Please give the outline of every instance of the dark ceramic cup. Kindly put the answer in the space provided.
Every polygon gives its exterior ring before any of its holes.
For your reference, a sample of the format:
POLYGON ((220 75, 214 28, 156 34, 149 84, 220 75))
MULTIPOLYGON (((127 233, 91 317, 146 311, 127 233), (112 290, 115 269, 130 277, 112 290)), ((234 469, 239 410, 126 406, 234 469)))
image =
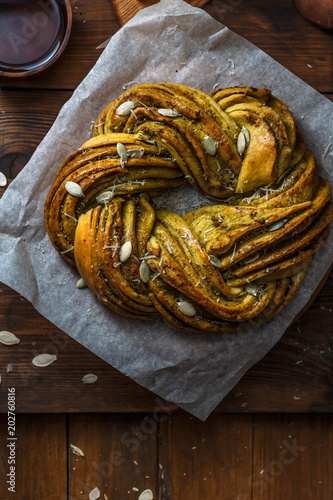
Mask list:
POLYGON ((333 29, 333 0, 294 0, 295 5, 302 16, 314 24, 326 29, 333 29))
POLYGON ((57 60, 65 49, 70 35, 72 23, 72 13, 70 0, 0 0, 0 76, 13 77, 24 77, 35 74, 47 68, 57 60))

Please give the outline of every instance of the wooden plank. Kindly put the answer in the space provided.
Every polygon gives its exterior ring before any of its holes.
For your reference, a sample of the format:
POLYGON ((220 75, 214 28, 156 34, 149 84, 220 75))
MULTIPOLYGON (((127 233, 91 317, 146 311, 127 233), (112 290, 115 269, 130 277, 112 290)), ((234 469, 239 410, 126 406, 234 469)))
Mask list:
MULTIPOLYGON (((113 4, 116 12, 119 23, 122 26, 127 22, 137 13, 142 9, 155 4, 160 0, 113 0, 113 4)), ((186 0, 189 4, 195 7, 201 7, 205 5, 209 0, 186 0)))
POLYGON ((16 417, 16 434, 17 440, 13 441, 7 440, 8 435, 7 428, 7 414, 1 414, 0 419, 0 488, 2 500, 35 498, 53 500, 67 500, 67 463, 66 440, 66 415, 51 415, 43 414, 20 416, 16 417), (14 442, 16 448, 12 447, 11 459, 15 457, 15 493, 8 491, 7 476, 9 469, 8 459, 10 451, 6 444, 14 442))
MULTIPOLYGON (((315 27, 299 15, 293 3, 288 0, 282 0, 278 3, 273 0, 268 0, 264 3, 260 0, 245 1, 239 0, 226 1, 210 0, 204 8, 213 17, 256 45, 315 88, 323 92, 333 92, 332 64, 331 59, 332 32, 315 27)), ((73 0, 73 29, 69 43, 63 55, 52 67, 37 75, 22 79, 0 78, 0 87, 5 88, 33 88, 74 89, 93 66, 101 52, 95 48, 115 33, 119 28, 115 10, 110 0, 100 0, 96 2, 81 0, 79 4, 73 0)))
MULTIPOLYGON (((152 411, 164 404, 152 393, 123 375, 59 330, 37 312, 30 303, 9 288, 1 286, 0 321, 3 329, 13 331, 21 340, 20 344, 12 346, 0 346, 0 361, 3 392, 8 387, 15 387, 17 391, 17 412, 37 412, 47 408, 49 412, 61 412, 152 411), (58 361, 44 370, 33 367, 30 360, 40 352, 56 353, 58 361), (97 373, 99 381, 92 386, 82 385, 81 377, 88 372, 97 373)), ((257 364, 252 368, 218 406, 217 411, 230 412, 265 411, 293 411, 297 412, 316 411, 333 411, 333 401, 331 397, 332 341, 329 331, 331 323, 333 274, 332 274, 314 304, 294 326, 290 327, 279 343, 257 364)), ((5 401, 0 399, 0 411, 5 411, 5 401)), ((175 408, 175 405, 166 404, 166 408, 175 408)))
POLYGON ((333 477, 331 473, 333 446, 333 415, 307 415, 255 415, 253 431, 253 473, 252 477, 253 495, 253 500, 275 500, 296 498, 304 500, 321 499, 328 499, 333 497, 333 477))
POLYGON ((175 414, 160 424, 159 461, 161 465, 159 491, 158 500, 169 498, 175 500, 192 499, 190 500, 230 498, 242 500, 251 497, 251 489, 252 459, 251 451, 252 441, 252 415, 212 415, 204 423, 187 415, 175 414))
MULTIPOLYGON (((205 423, 184 414, 156 414, 144 415, 110 415, 106 414, 70 415, 68 425, 68 439, 66 443, 66 423, 64 415, 26 415, 17 419, 16 476, 16 497, 34 498, 38 491, 38 497, 58 500, 87 498, 90 491, 97 486, 100 490, 102 499, 122 498, 137 499, 141 491, 147 488, 152 490, 156 499, 172 498, 173 500, 211 498, 233 498, 239 500, 278 500, 282 498, 301 498, 305 500, 333 498, 333 479, 330 471, 333 446, 333 416, 312 414, 302 415, 211 415, 205 423), (78 446, 86 456, 80 457, 71 451, 70 444, 78 446), (68 454, 68 469, 69 497, 66 492, 66 450, 68 454)), ((0 416, 0 486, 2 492, 6 491, 6 480, 8 452, 6 448, 7 414, 0 416)), ((2 498, 8 500, 13 496, 2 493, 2 498)))
POLYGON ((84 453, 84 457, 77 456, 69 447, 69 500, 88 498, 89 492, 96 487, 101 491, 100 499, 125 498, 131 500, 137 499, 140 493, 149 487, 156 495, 157 487, 157 432, 158 420, 154 415, 105 415, 90 414, 86 415, 69 415, 69 443, 79 447, 84 453))
MULTIPOLYGON (((1 392, 6 393, 8 387, 16 387, 16 412, 38 412, 47 410, 48 412, 95 411, 99 412, 112 411, 144 411, 162 407, 159 399, 149 391, 138 385, 103 361, 58 329, 38 313, 28 301, 7 287, 1 285, 0 316, 1 329, 11 331, 20 338, 20 343, 13 346, 0 345, 0 363, 2 379, 1 392), (32 358, 43 352, 57 355, 57 361, 46 369, 35 368, 32 364, 32 358), (92 385, 84 385, 81 380, 86 373, 95 373, 99 378, 98 382, 92 385)), ((6 411, 6 398, 0 398, 0 411, 6 411)))
POLYGON ((29 160, 35 150, 51 127, 59 111, 72 94, 72 91, 24 91, 20 90, 12 91, 4 91, 0 92, 0 171, 4 173, 8 179, 13 179, 29 160))
POLYGON ((253 0, 249 2, 241 0, 220 2, 219 0, 211 0, 204 9, 213 17, 233 31, 250 41, 317 90, 321 92, 333 92, 333 70, 331 54, 333 31, 321 29, 313 25, 302 17, 297 10, 293 2, 288 0, 282 0, 278 2, 274 0, 253 0))

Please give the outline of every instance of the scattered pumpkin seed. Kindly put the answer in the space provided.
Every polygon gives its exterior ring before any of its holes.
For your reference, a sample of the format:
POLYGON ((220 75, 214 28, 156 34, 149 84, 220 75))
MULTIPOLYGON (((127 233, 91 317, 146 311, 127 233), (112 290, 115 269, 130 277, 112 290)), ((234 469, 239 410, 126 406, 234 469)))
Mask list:
POLYGON ((7 179, 5 175, 1 172, 0 173, 0 187, 5 187, 7 184, 7 179))
POLYGON ((248 130, 243 126, 241 130, 241 131, 244 135, 246 140, 246 144, 248 144, 250 141, 250 134, 248 130))
POLYGON ((124 263, 130 256, 132 252, 132 243, 129 241, 127 241, 121 246, 119 258, 120 262, 124 263))
POLYGON ((112 200, 112 199, 114 196, 114 191, 104 191, 98 195, 96 199, 97 203, 107 203, 112 200))
POLYGON ((5 345, 11 345, 18 344, 20 341, 21 340, 12 333, 7 331, 1 331, 0 334, 0 343, 4 344, 5 345))
POLYGON ((137 101, 127 101, 123 103, 117 108, 116 113, 120 116, 125 116, 131 113, 132 110, 136 107, 137 103, 137 101))
POLYGON ((244 133, 241 131, 238 136, 237 143, 237 149, 240 156, 242 156, 245 150, 246 146, 246 139, 244 133))
POLYGON ((65 188, 67 192, 73 196, 78 197, 84 196, 83 190, 82 189, 79 184, 76 183, 71 181, 67 181, 65 184, 65 188))
POLYGON ((280 219, 282 220, 278 221, 267 228, 267 231, 272 232, 270 231, 275 231, 281 228, 287 221, 287 219, 280 219))
POLYGON ((162 116, 169 117, 178 117, 183 115, 177 111, 172 109, 164 108, 160 108, 162 109, 158 109, 158 113, 162 115, 162 116))
POLYGON ((213 255, 209 255, 209 259, 211 263, 215 266, 219 268, 222 268, 222 265, 220 261, 217 257, 213 255))
POLYGON ((89 494, 89 500, 98 500, 96 499, 100 498, 100 491, 98 487, 95 487, 89 494))
POLYGON ((246 292, 251 295, 256 296, 258 295, 258 292, 259 288, 257 283, 255 282, 250 283, 246 284, 244 288, 245 288, 246 292))
POLYGON ((136 149, 132 148, 134 149, 127 149, 127 153, 129 157, 134 158, 142 158, 145 152, 145 150, 144 148, 136 149))
POLYGON ((77 282, 76 286, 77 286, 78 289, 81 289, 87 286, 83 278, 81 277, 77 282))
POLYGON ((181 301, 179 304, 179 308, 182 313, 186 316, 191 317, 196 315, 196 311, 193 305, 188 302, 184 301, 181 301))
POLYGON ((53 355, 45 353, 38 355, 32 360, 32 364, 37 367, 46 367, 50 365, 57 360, 57 357, 54 355, 53 355))
POLYGON ((116 145, 118 155, 120 156, 122 162, 125 163, 128 161, 128 156, 126 148, 122 143, 117 143, 117 147, 116 145))
POLYGON ((150 276, 150 269, 146 261, 145 260, 141 262, 139 269, 139 274, 141 279, 143 283, 148 283, 150 276))
POLYGON ((70 448, 72 449, 73 453, 79 456, 84 457, 85 457, 85 455, 81 449, 76 446, 72 444, 70 444, 70 448))
POLYGON ((256 254, 251 255, 248 257, 244 259, 244 264, 248 265, 249 264, 255 261, 259 258, 260 253, 258 252, 254 253, 256 254))
POLYGON ((140 495, 138 500, 153 500, 154 498, 152 490, 148 489, 145 489, 140 495))
POLYGON ((98 377, 94 374, 87 374, 82 377, 82 382, 85 384, 91 384, 95 383, 98 379, 98 377))
POLYGON ((210 136, 206 135, 205 134, 203 141, 205 149, 208 154, 213 156, 216 154, 217 148, 216 144, 210 136))

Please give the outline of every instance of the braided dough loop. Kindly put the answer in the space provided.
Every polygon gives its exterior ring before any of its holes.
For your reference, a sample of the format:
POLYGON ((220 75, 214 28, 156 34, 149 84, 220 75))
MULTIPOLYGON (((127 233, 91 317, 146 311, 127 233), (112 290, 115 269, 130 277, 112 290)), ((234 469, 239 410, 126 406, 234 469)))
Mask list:
POLYGON ((175 327, 193 331, 230 332, 247 329, 269 320, 291 301, 305 276, 314 254, 327 238, 332 211, 332 198, 329 184, 318 175, 314 157, 306 149, 304 140, 289 109, 267 89, 237 87, 219 90, 210 96, 198 90, 182 85, 164 83, 139 85, 126 91, 104 109, 95 124, 95 136, 69 157, 61 167, 48 196, 45 208, 45 224, 53 245, 69 263, 76 265, 81 276, 96 296, 111 309, 126 316, 147 319, 160 315, 175 327), (155 207, 150 199, 168 188, 173 188, 187 182, 205 196, 216 199, 217 204, 192 211, 182 217, 167 209, 155 207), (73 194, 67 182, 72 182, 79 192, 73 194))

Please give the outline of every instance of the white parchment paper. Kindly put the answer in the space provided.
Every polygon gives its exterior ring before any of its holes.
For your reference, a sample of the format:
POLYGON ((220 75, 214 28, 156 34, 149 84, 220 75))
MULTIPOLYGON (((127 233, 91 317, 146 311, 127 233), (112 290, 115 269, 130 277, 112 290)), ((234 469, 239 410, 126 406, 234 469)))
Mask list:
MULTIPOLYGON (((158 395, 181 407, 201 419, 205 419, 248 369, 265 355, 279 339, 295 316, 307 302, 332 261, 332 236, 316 256, 307 278, 297 296, 286 309, 270 322, 249 332, 228 335, 194 334, 170 329, 160 319, 147 322, 122 318, 99 303, 88 289, 79 290, 75 287, 79 275, 54 250, 47 237, 43 220, 44 205, 47 194, 62 161, 92 135, 92 123, 106 105, 126 88, 138 83, 153 82, 172 82, 186 84, 210 93, 217 88, 237 85, 269 88, 290 107, 306 139, 308 148, 315 154, 324 177, 329 175, 321 166, 322 155, 327 150, 326 161, 333 175, 332 149, 327 149, 332 141, 333 121, 333 104, 253 45, 232 32, 201 10, 179 0, 161 2, 140 12, 124 27, 115 34, 94 67, 61 110, 53 126, 29 162, 7 190, 0 203, 0 279, 31 301, 38 311, 65 332, 119 370, 158 395)), ((201 197, 185 188, 181 198, 188 196, 190 209, 203 202, 201 197)), ((180 197, 168 194, 165 198, 167 205, 177 211, 187 209, 179 203, 180 197)))

